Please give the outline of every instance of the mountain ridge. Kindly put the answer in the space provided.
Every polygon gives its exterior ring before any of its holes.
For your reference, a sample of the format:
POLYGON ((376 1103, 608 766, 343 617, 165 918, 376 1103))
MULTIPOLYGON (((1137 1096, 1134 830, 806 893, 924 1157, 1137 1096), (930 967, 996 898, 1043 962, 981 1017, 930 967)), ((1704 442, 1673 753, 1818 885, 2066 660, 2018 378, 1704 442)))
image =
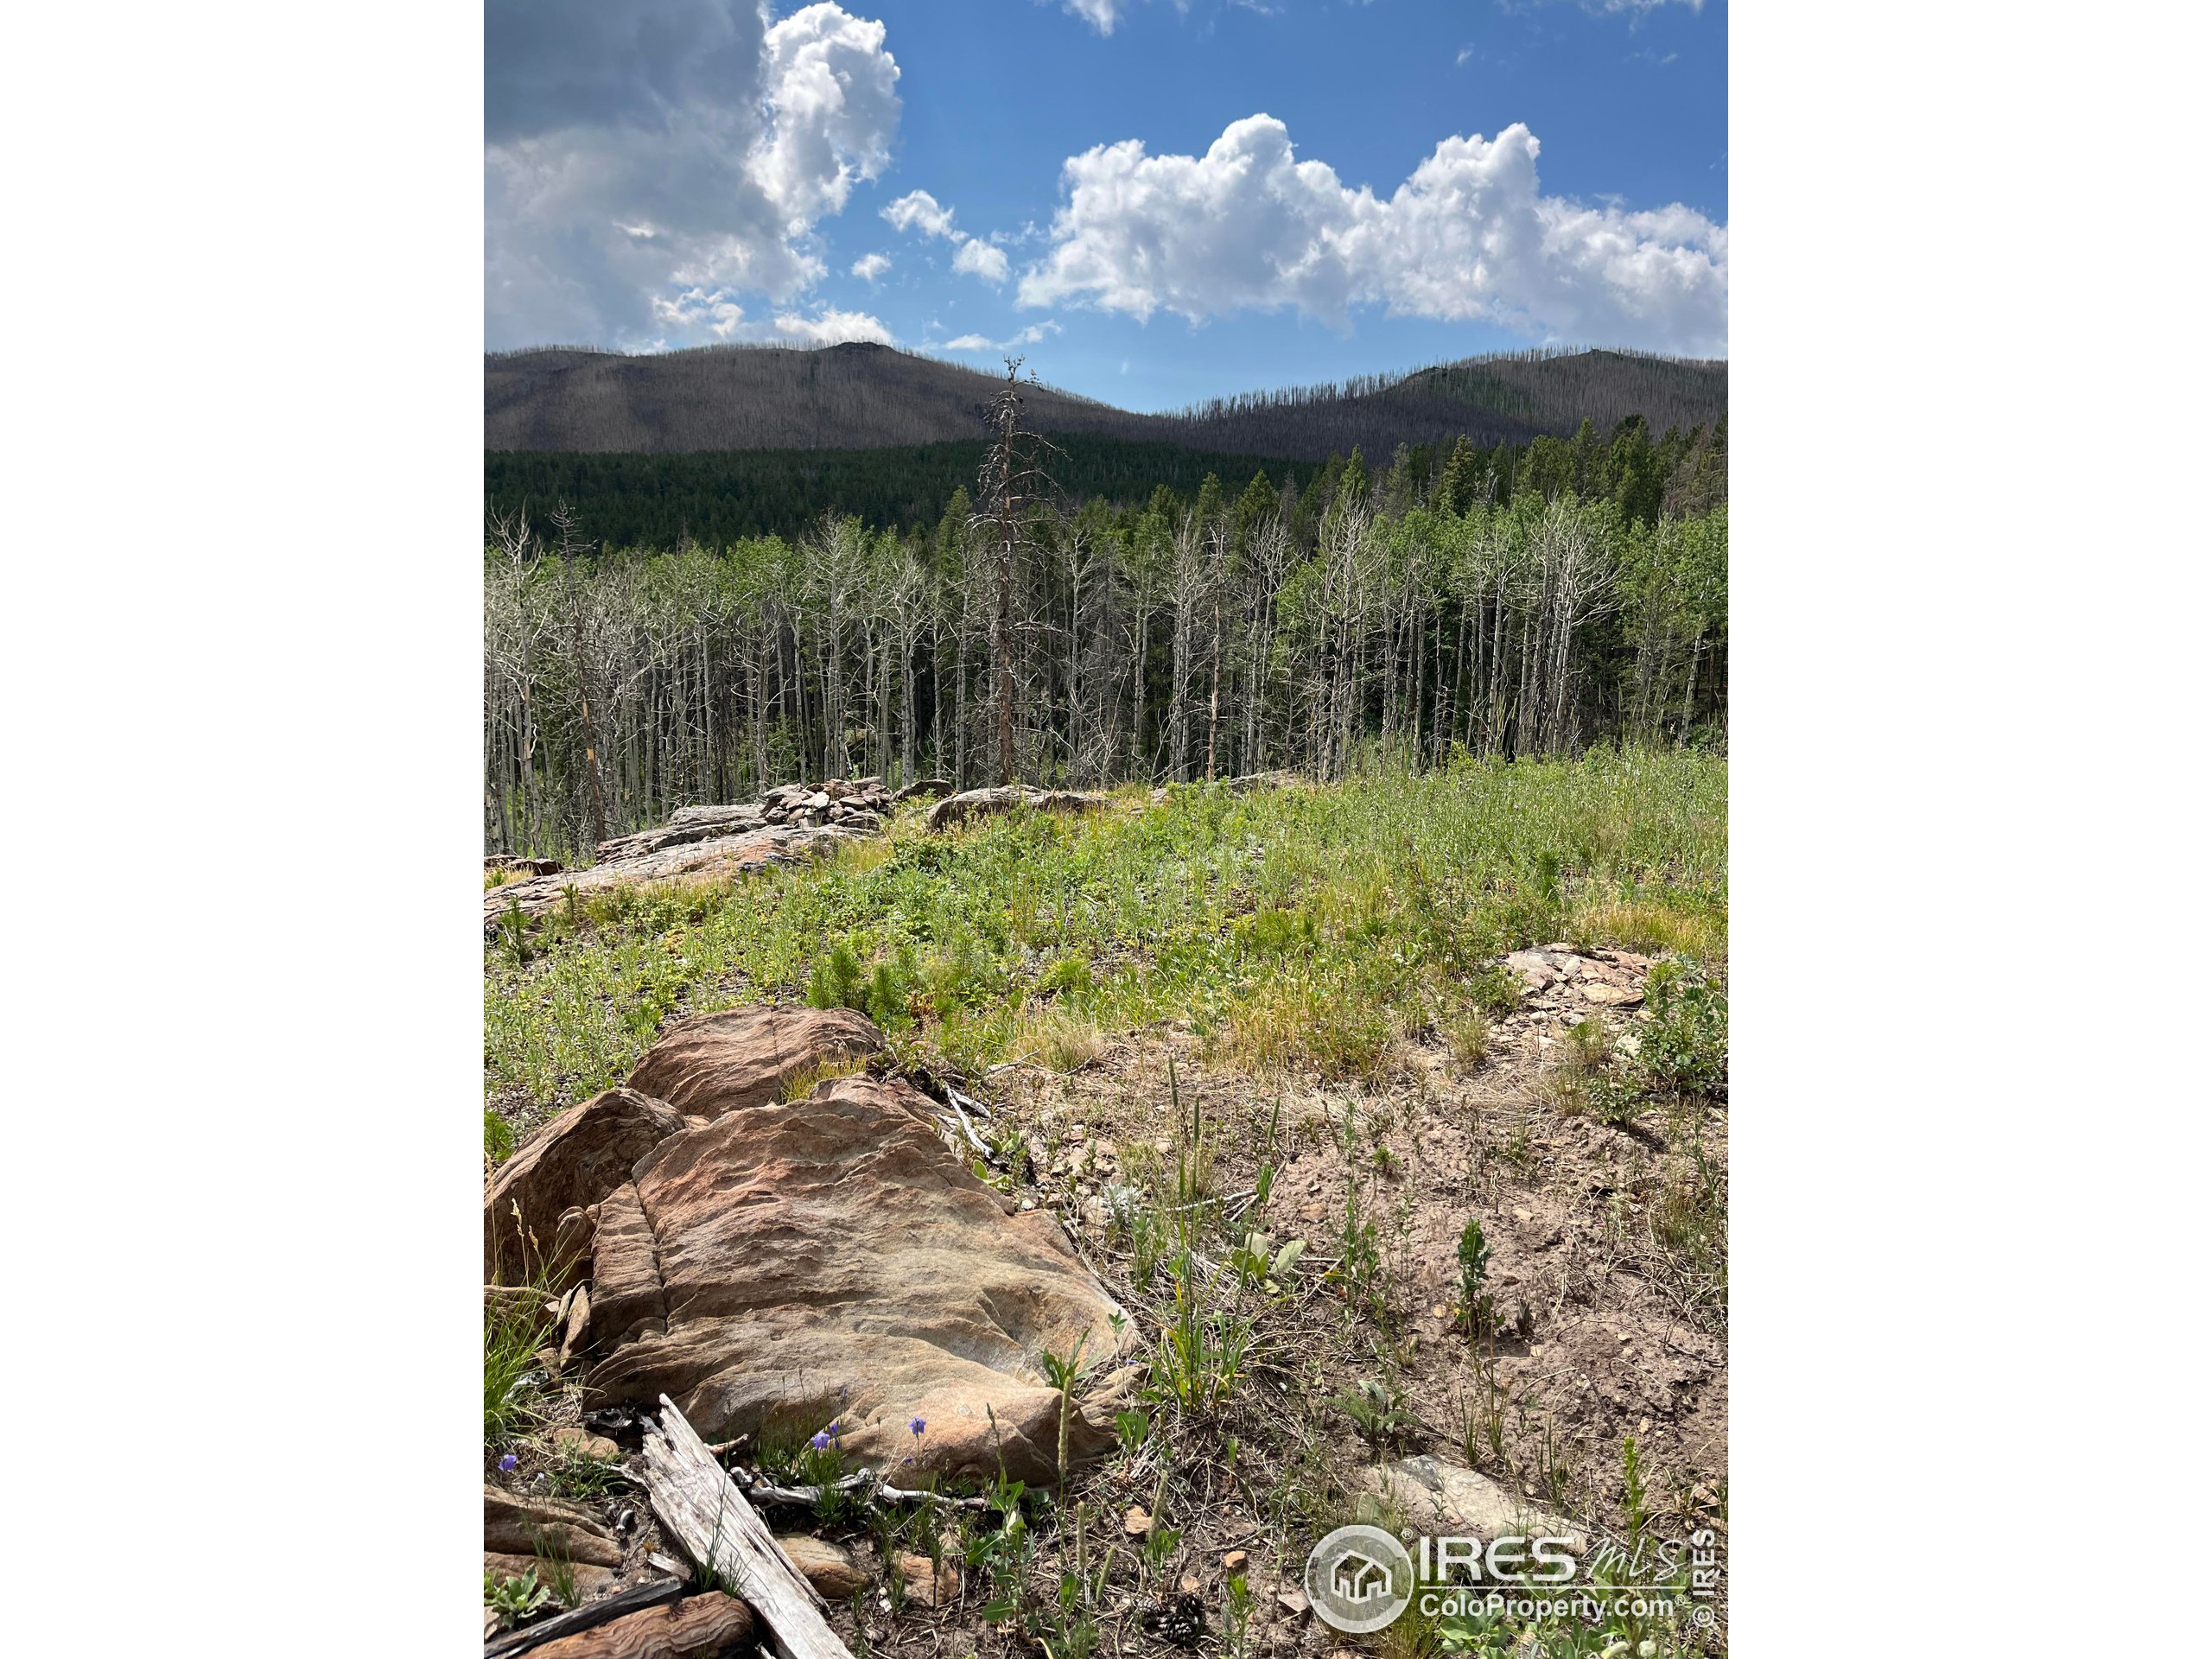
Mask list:
MULTIPOLYGON (((979 438, 982 410, 1002 378, 895 346, 849 341, 831 346, 722 346, 640 356, 562 346, 485 355, 485 448, 493 453, 664 454, 801 448, 883 448, 979 438)), ((1038 430, 1170 443, 1184 448, 1316 461, 1359 445, 1378 460, 1399 444, 1448 442, 1463 435, 1484 446, 1572 434, 1586 418, 1604 434, 1630 416, 1641 416, 1656 434, 1669 426, 1713 425, 1726 417, 1726 362, 1598 348, 1493 354, 1343 382, 1221 397, 1166 414, 1140 414, 1044 384, 1024 384, 1029 423, 1038 430)))

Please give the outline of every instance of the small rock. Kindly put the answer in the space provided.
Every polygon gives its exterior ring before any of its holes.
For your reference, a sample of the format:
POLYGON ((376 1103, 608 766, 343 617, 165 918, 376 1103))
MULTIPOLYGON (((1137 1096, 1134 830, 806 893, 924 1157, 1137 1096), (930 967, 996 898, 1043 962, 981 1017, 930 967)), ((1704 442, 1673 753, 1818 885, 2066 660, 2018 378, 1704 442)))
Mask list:
POLYGON ((1186 1595, 1197 1595, 1200 1590, 1202 1583, 1195 1574, 1186 1573, 1179 1580, 1179 1589, 1186 1595))
POLYGON ((797 1570, 826 1601, 841 1602, 848 1599, 868 1585, 868 1575, 853 1562, 846 1552, 833 1544, 807 1535, 778 1536, 778 1546, 797 1570))
POLYGON ((552 1437, 556 1452, 575 1453, 604 1462, 619 1462, 622 1455, 620 1446, 612 1440, 582 1427, 570 1426, 556 1430, 552 1437))
POLYGON ((1278 1593, 1276 1599, 1280 1606, 1293 1618, 1301 1617, 1308 1611, 1310 1604, 1304 1592, 1295 1590, 1287 1590, 1278 1593))
POLYGON ((950 1604, 959 1594, 960 1578, 957 1567, 950 1560, 935 1569, 927 1556, 903 1553, 896 1558, 895 1566, 904 1583, 907 1600, 926 1608, 934 1609, 950 1604))
POLYGON ((1225 1573, 1233 1574, 1245 1571, 1249 1565, 1249 1554, 1240 1549, 1229 1552, 1223 1557, 1223 1567, 1225 1573))

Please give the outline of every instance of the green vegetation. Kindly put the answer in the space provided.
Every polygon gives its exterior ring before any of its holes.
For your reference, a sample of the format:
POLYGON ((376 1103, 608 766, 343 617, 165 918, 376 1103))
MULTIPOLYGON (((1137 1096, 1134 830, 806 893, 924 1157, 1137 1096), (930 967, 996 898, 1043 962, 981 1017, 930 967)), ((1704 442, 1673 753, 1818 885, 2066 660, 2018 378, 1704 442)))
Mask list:
POLYGON ((487 1569, 484 1574, 483 1605, 497 1615, 503 1628, 510 1628, 548 1606, 555 1597, 552 1588, 539 1582, 537 1567, 531 1567, 519 1575, 499 1576, 487 1569))
MULTIPOLYGON (((933 530, 948 499, 975 480, 985 446, 981 437, 972 441, 859 449, 732 450, 671 454, 486 452, 485 500, 493 513, 545 518, 557 503, 566 503, 585 542, 606 548, 675 548, 687 539, 711 548, 762 535, 795 538, 817 524, 828 503, 874 524, 904 530, 933 530)), ((1144 503, 1159 489, 1193 497, 1208 474, 1246 479, 1260 469, 1302 488, 1320 465, 1186 448, 1175 444, 1068 433, 1054 439, 1065 454, 1054 467, 1062 487, 1073 495, 1144 503)))
POLYGON ((540 1369, 536 1356, 550 1331, 550 1319, 543 1311, 542 1296, 531 1293, 486 1299, 484 1323, 484 1439, 487 1446, 501 1446, 540 1419, 543 1391, 535 1384, 540 1369))
MULTIPOLYGON (((1436 772, 1364 776, 1341 788, 1174 791, 1156 808, 1129 791, 1109 811, 1077 817, 1016 814, 955 836, 929 835, 910 817, 850 855, 749 879, 732 893, 620 893, 545 922, 532 955, 487 949, 485 1020, 487 1090, 522 1090, 544 1109, 571 1103, 620 1080, 671 1018, 765 1001, 856 996, 893 1035, 968 1075, 1016 1055, 1068 1058, 1070 1020, 1109 1033, 1176 1020, 1260 1072, 1305 1069, 1334 1078, 1378 1075, 1401 1035, 1460 1025, 1497 988, 1484 965, 1500 952, 1555 938, 1575 906, 1631 899, 1644 911, 1708 921, 1725 917, 1725 760, 1695 753, 1597 751, 1574 761, 1504 764, 1462 760, 1436 772)), ((1715 1031, 1713 994, 1683 992, 1676 1038, 1659 1039, 1672 1076, 1704 1077, 1715 1031)))
MULTIPOLYGON (((1103 1654, 1131 1605, 1146 1618, 1189 1618, 1176 1586, 1198 1578, 1211 1650, 1248 1654, 1257 1581, 1214 1567, 1234 1547, 1271 1577, 1294 1571, 1309 1542, 1345 1519, 1376 1520, 1368 1465, 1407 1452, 1446 1451, 1553 1509, 1670 1535, 1726 1501, 1691 1494, 1678 1423, 1614 1425, 1602 1436, 1555 1414, 1556 1397, 1515 1350, 1550 1330, 1556 1312, 1525 1203, 1572 1206, 1598 1166, 1619 1187, 1599 1225, 1695 1328, 1726 1339, 1726 1173, 1713 1103, 1726 1095, 1726 760, 1695 749, 1624 747, 1544 761, 1470 758, 1415 772, 1366 752, 1340 785, 1116 791, 1107 810, 1073 817, 1023 812, 934 835, 906 807, 884 835, 727 887, 598 895, 538 924, 524 953, 486 944, 486 1085, 504 1110, 550 1111, 620 1079, 675 1019, 769 1001, 861 1007, 887 1028, 896 1063, 988 1080, 993 1109, 977 1175, 1061 1218, 1126 1313, 1138 1370, 1112 1395, 1094 1353, 1039 1354, 1039 1374, 1063 1389, 1061 1481, 984 1486, 984 1508, 940 1511, 848 1488, 836 1421, 770 1422, 747 1454, 772 1481, 818 1490, 812 1525, 888 1563, 910 1552, 963 1567, 963 1607, 1026 1647, 1064 1659, 1103 1654), (1670 939, 1638 1014, 1608 1007, 1580 1026, 1548 999, 1529 1018, 1502 954, 1566 938, 1624 944, 1670 939), (1573 1077, 1585 1112, 1643 1116, 1634 1144, 1527 1107, 1541 1053, 1544 1077, 1573 1077), (1112 1425, 1119 1447, 1094 1465, 1068 1462, 1075 1413, 1112 1425), (1618 1177, 1583 1145, 1618 1141, 1618 1177), (1101 1155, 1079 1179, 1062 1154, 1101 1155), (1113 1048, 1110 1069, 1070 1074, 1113 1048)), ((1681 1626, 1623 1614, 1594 1627, 1406 1615, 1377 1644, 1388 1656, 1703 1653, 1681 1626)), ((487 1442, 543 1419, 550 1404, 528 1371, 543 1325, 515 1299, 519 1371, 501 1389, 487 1320, 487 1442)), ((911 1632, 906 1579, 887 1571, 891 1651, 911 1632)), ((569 1458, 546 1471, 556 1492, 613 1477, 569 1458)), ((1628 1571, 1598 1563, 1588 1582, 1653 1583, 1628 1571)))

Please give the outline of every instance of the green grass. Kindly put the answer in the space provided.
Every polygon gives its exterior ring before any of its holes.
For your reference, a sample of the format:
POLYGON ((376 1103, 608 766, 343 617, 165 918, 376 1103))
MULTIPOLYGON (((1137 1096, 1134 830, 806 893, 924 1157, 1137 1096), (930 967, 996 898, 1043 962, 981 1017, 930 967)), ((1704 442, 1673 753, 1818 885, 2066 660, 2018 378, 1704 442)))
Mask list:
POLYGON ((1179 789, 1156 807, 1141 789, 1119 792, 1114 810, 1075 818, 1015 814, 952 836, 930 836, 910 814, 891 833, 817 865, 746 879, 733 889, 626 895, 486 950, 486 1090, 521 1088, 548 1109, 580 1099, 623 1077, 670 1018, 761 1001, 849 1001, 952 1069, 972 1071, 1033 1049, 1039 1031, 1113 1033, 1178 1020, 1251 1070, 1361 1078, 1387 1066, 1399 1037, 1459 1022, 1507 995, 1483 964, 1499 952, 1567 937, 1572 928, 1717 956, 1726 921, 1726 760, 1704 753, 1599 751, 1573 762, 1459 765, 1425 775, 1375 773, 1337 788, 1227 792, 1179 789))

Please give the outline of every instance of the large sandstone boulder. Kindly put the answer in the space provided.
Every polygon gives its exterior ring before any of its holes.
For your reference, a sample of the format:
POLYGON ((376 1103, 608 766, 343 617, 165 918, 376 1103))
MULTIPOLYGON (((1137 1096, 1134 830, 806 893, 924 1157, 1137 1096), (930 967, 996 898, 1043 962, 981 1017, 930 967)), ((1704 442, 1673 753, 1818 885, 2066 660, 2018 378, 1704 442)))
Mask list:
POLYGON ((1060 813, 1084 813, 1103 809, 1108 803, 1105 795, 1088 792, 1047 791, 1026 785, 1017 785, 970 791, 940 800, 930 809, 925 822, 931 830, 943 830, 1025 807, 1035 810, 1060 813))
POLYGON ((684 1020, 648 1051, 629 1078, 629 1089, 668 1103, 686 1115, 712 1118, 780 1098, 787 1084, 810 1069, 845 1065, 877 1054, 885 1047, 882 1033, 870 1020, 850 1009, 755 1007, 684 1020))
POLYGON ((486 1284, 524 1284, 552 1263, 561 1216, 572 1207, 590 1207, 627 1180, 632 1166, 662 1141, 686 1128, 683 1116, 667 1104, 627 1088, 616 1088, 561 1114, 517 1151, 498 1171, 486 1189, 484 1203, 485 1273, 486 1284))
MULTIPOLYGON (((587 1378, 588 1402, 652 1403, 664 1391, 705 1439, 727 1439, 776 1421, 807 1432, 839 1421, 849 1454, 906 1477, 918 1471, 987 1478, 999 1469, 1033 1483, 1055 1476, 1062 1402, 1039 1363, 1040 1354, 1075 1355, 1111 1374, 1129 1338, 1113 1328, 1118 1311, 1046 1211, 1026 1212, 975 1178, 939 1138, 928 1101, 904 1082, 850 1077, 823 1084, 800 1103, 761 1104, 664 1141, 602 1207, 594 1266, 594 1328, 611 1349, 587 1378)), ((1071 1456, 1089 1456, 1111 1445, 1109 1390, 1069 1421, 1071 1456)))

